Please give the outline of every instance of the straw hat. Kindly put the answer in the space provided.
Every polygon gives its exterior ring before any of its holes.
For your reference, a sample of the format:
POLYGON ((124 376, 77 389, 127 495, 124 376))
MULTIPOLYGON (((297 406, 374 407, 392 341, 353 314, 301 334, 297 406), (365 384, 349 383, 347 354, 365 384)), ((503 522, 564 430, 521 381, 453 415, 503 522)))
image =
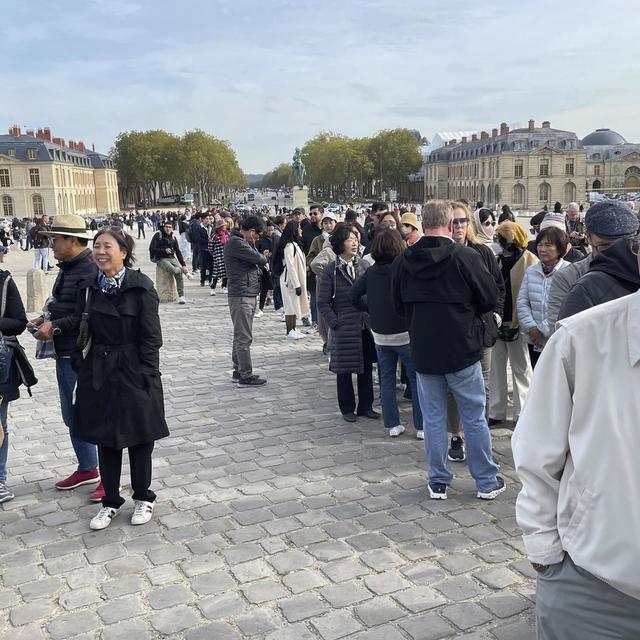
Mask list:
POLYGON ((39 232, 42 235, 51 237, 64 236, 71 236, 85 239, 92 240, 92 236, 86 228, 85 219, 78 215, 68 214, 55 215, 53 223, 50 228, 39 232))

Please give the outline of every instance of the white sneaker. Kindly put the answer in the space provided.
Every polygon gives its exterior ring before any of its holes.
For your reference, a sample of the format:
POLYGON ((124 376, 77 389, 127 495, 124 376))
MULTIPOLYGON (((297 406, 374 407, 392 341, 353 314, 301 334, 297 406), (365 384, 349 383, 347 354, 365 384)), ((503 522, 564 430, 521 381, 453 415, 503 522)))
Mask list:
POLYGON ((188 272, 185 274, 188 280, 192 280, 193 278, 193 274, 190 272, 188 272))
POLYGON ((180 296, 178 299, 178 304, 182 304, 180 305, 186 304, 186 300, 184 296, 180 296))
POLYGON ((216 296, 216 290, 214 289, 210 289, 210 296, 216 296))
POLYGON ((398 425, 389 429, 389 436, 392 437, 397 437, 401 435, 405 431, 405 427, 402 425, 398 425))
POLYGON ((263 316, 264 314, 263 310, 257 309, 254 315, 255 318, 259 318, 263 316))
POLYGON ((286 322, 286 318, 284 314, 280 316, 279 321, 284 322, 286 322))
POLYGON ((110 507, 102 507, 96 516, 91 520, 89 525, 92 530, 100 530, 104 529, 109 526, 113 518, 119 513, 119 509, 114 508, 110 507))
POLYGON ((222 287, 221 291, 222 293, 223 294, 227 294, 227 289, 226 287, 222 287))
POLYGON ((419 430, 417 431, 416 432, 416 439, 420 440, 424 440, 424 432, 423 430, 419 430))
POLYGON ((148 523, 151 519, 154 509, 154 503, 138 500, 134 500, 134 512, 131 519, 131 525, 140 525, 148 523))
POLYGON ((291 329, 287 336, 287 339, 292 340, 297 340, 301 339, 305 337, 304 334, 302 334, 294 329, 291 329))

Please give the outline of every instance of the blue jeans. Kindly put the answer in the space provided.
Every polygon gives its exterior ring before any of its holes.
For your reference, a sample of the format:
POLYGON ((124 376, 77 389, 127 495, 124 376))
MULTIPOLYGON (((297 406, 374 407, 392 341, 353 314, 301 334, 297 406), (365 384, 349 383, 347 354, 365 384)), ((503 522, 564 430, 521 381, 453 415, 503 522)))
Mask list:
POLYGON ((454 476, 447 464, 448 436, 446 425, 447 415, 447 388, 452 392, 460 414, 466 442, 468 467, 479 491, 489 491, 495 488, 498 468, 492 457, 491 437, 485 415, 486 398, 480 361, 466 368, 452 373, 437 375, 417 373, 417 381, 418 393, 424 418, 425 449, 429 468, 429 483, 448 485, 454 476))
POLYGON ((8 408, 8 402, 3 401, 0 405, 0 421, 4 434, 4 441, 0 449, 0 482, 6 482, 7 478, 7 463, 9 439, 7 420, 8 408))
POLYGON ((385 428, 392 428, 400 424, 400 419, 396 396, 397 363, 399 358, 405 368, 412 392, 413 420, 415 429, 419 431, 423 429, 423 421, 419 401, 417 388, 416 375, 412 362, 410 345, 388 346, 375 344, 378 357, 378 366, 380 378, 380 395, 384 424, 385 428))
MULTIPOLYGON (((77 376, 71 365, 71 358, 61 357, 56 360, 56 372, 60 397, 61 411, 64 423, 71 431, 74 423, 74 415, 73 394, 76 383, 77 376)), ((92 444, 71 436, 71 440, 78 462, 78 471, 89 471, 97 468, 98 462, 96 446, 92 444)))

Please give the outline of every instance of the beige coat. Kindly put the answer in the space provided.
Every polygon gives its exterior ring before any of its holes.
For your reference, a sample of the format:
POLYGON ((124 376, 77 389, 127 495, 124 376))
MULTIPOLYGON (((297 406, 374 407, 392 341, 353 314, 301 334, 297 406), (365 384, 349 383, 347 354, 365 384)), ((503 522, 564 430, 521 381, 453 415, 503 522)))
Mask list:
POLYGON ((512 439, 512 445, 517 474, 523 485, 516 504, 517 521, 523 532, 524 544, 530 561, 546 565, 561 562, 565 552, 569 553, 575 564, 633 598, 640 599, 640 466, 636 455, 640 447, 640 393, 640 296, 639 292, 595 307, 559 322, 556 331, 547 344, 536 367, 527 400, 512 439))
POLYGON ((283 272, 280 276, 280 283, 285 315, 295 315, 299 319, 310 316, 310 310, 307 296, 306 277, 306 263, 304 254, 301 248, 294 243, 290 242, 285 246, 284 253, 284 268, 283 272), (299 286, 302 290, 300 297, 295 291, 299 286))

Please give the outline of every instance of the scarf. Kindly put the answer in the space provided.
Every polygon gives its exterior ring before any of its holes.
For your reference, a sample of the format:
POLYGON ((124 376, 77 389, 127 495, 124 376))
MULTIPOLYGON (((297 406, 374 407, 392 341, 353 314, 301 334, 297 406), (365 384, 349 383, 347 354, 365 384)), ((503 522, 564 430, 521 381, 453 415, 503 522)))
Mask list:
POLYGON ((495 232, 495 227, 485 227, 480 220, 480 210, 476 210, 473 214, 473 223, 477 241, 479 244, 490 245, 493 243, 493 239, 495 232), (489 231, 487 234, 487 228, 489 231))
POLYGON ((126 273, 126 268, 124 267, 113 277, 109 277, 102 271, 98 271, 98 285, 102 292, 108 295, 114 296, 118 294, 123 280, 126 273))

